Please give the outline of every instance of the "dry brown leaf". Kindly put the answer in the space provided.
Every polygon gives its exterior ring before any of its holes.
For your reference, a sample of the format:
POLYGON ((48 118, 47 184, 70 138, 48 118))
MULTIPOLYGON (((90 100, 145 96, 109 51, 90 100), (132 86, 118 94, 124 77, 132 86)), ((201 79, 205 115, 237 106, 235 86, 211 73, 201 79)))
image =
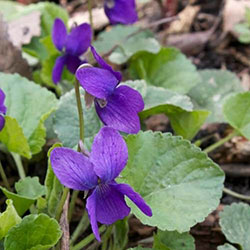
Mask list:
POLYGON ((31 78, 31 72, 28 64, 26 60, 22 58, 21 50, 14 46, 9 39, 7 28, 7 25, 3 20, 2 16, 0 14, 0 72, 11 73, 19 73, 19 74, 28 78, 31 78))
MULTIPOLYGON (((103 8, 94 8, 92 9, 93 21, 94 29, 96 30, 101 29, 110 23, 105 13, 103 8)), ((72 27, 75 23, 78 24, 85 23, 85 22, 89 23, 89 13, 87 12, 78 12, 71 17, 69 21, 69 26, 72 27)))
POLYGON ((41 28, 40 23, 41 14, 38 10, 33 12, 28 14, 16 20, 12 21, 8 24, 8 32, 10 39, 15 46, 20 48, 24 44, 29 44, 33 36, 40 36, 41 32, 41 28))
POLYGON ((227 33, 230 32, 236 35, 236 34, 234 31, 234 26, 244 20, 246 6, 250 8, 250 0, 226 0, 226 1, 223 13, 223 31, 227 33))
POLYGON ((178 14, 179 19, 171 23, 167 31, 167 34, 186 33, 189 32, 194 19, 199 11, 200 10, 200 6, 194 6, 188 5, 187 7, 178 14))
POLYGON ((193 33, 182 34, 172 35, 168 36, 167 40, 166 41, 167 46, 173 46, 178 48, 184 53, 188 55, 194 55, 200 53, 204 48, 204 47, 211 37, 211 36, 213 32, 212 30, 208 30, 208 31, 197 32, 193 33))

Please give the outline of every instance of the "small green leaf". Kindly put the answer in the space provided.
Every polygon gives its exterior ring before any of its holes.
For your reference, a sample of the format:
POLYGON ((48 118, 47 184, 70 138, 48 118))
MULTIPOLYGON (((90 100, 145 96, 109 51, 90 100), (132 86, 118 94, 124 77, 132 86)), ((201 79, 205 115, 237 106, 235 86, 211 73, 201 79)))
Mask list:
POLYGON ((35 201, 35 199, 33 199, 23 196, 19 195, 9 191, 6 189, 0 186, 0 188, 7 198, 12 200, 13 202, 13 204, 18 214, 21 216, 26 212, 35 201))
POLYGON ((49 249, 55 245, 61 237, 62 233, 59 225, 57 221, 44 214, 35 215, 31 215, 27 216, 21 221, 21 223, 12 228, 8 233, 5 239, 4 244, 5 250, 45 250, 49 249))
POLYGON ((224 122, 222 111, 222 105, 226 97, 233 93, 241 92, 242 90, 240 83, 240 81, 235 74, 229 71, 225 70, 201 70, 200 73, 201 79, 200 83, 193 88, 189 93, 189 95, 194 103, 196 109, 205 109, 210 111, 211 115, 208 117, 207 122, 224 122))
POLYGON ((166 249, 164 248, 160 248, 161 245, 163 245, 169 249, 174 250, 195 250, 194 238, 188 233, 183 233, 181 234, 176 231, 163 231, 159 230, 158 229, 157 234, 154 235, 154 244, 153 248, 158 249, 166 249))
POLYGON ((223 245, 218 247, 217 249, 220 250, 237 250, 235 247, 227 243, 223 245))
POLYGON ((9 199, 6 201, 7 207, 5 211, 6 212, 0 213, 0 240, 4 237, 5 237, 8 232, 12 227, 21 222, 21 219, 17 213, 13 204, 12 200, 9 199))
POLYGON ((135 26, 119 25, 114 25, 111 30, 107 31, 101 32, 96 41, 93 42, 93 45, 96 49, 98 53, 105 53, 112 49, 116 44, 123 44, 124 39, 134 32, 138 31, 139 28, 135 26))
POLYGON ((16 183, 15 184, 15 188, 18 194, 32 199, 37 199, 45 194, 46 191, 44 186, 40 184, 39 179, 38 177, 27 177, 25 178, 20 180, 16 183))
POLYGON ((239 38, 238 38, 241 43, 249 44, 250 42, 250 25, 246 23, 240 23, 234 26, 236 27, 234 27, 235 31, 239 34, 239 38))
POLYGON ((5 125, 3 129, 0 133, 0 140, 7 148, 10 152, 14 152, 18 154, 27 158, 30 158, 31 156, 30 148, 26 137, 24 136, 22 128, 19 125, 16 119, 12 118, 8 116, 5 116, 5 125))
POLYGON ((122 64, 128 61, 130 57, 137 53, 141 51, 145 51, 156 54, 160 51, 161 47, 157 40, 155 38, 142 36, 141 37, 141 33, 130 38, 126 41, 121 44, 109 57, 109 60, 114 63, 118 64, 122 64))
POLYGON ((118 220, 114 225, 114 241, 115 249, 125 249, 126 246, 128 242, 128 236, 129 228, 128 221, 128 217, 126 217, 122 220, 118 220))
POLYGON ((176 92, 182 94, 188 93, 190 89, 194 87, 200 80, 199 75, 194 65, 178 50, 174 48, 162 48, 159 53, 155 54, 147 52, 139 52, 134 55, 131 59, 129 68, 131 75, 134 79, 144 79, 148 84, 153 85, 158 87, 162 87, 176 92))
POLYGON ((181 135, 184 139, 188 139, 190 140, 194 137, 206 120, 210 113, 209 111, 203 110, 196 110, 192 111, 181 111, 170 114, 168 116, 171 122, 171 125, 177 135, 181 135))
POLYGON ((64 187, 63 186, 57 178, 54 173, 51 166, 50 159, 50 154, 53 149, 57 147, 61 147, 61 144, 57 143, 53 145, 48 152, 48 167, 45 180, 46 192, 47 207, 48 213, 50 216, 54 217, 57 209, 57 206, 61 198, 61 197, 63 190, 64 187))
POLYGON ((225 103, 223 105, 223 113, 226 121, 233 127, 237 130, 244 136, 248 139, 250 139, 250 92, 244 92, 246 93, 241 93, 233 95, 226 99, 225 103))
POLYGON ((153 217, 146 217, 133 203, 128 200, 134 214, 144 223, 153 226, 157 226, 159 229, 164 230, 183 232, 187 231, 195 224, 204 220, 204 218, 218 206, 222 192, 224 177, 224 173, 217 165, 195 146, 191 145, 189 141, 167 134, 148 132, 141 132, 136 135, 129 135, 126 139, 129 154, 127 166, 121 173, 122 177, 121 181, 129 184, 138 192, 139 192, 153 211, 153 217))
POLYGON ((220 214, 220 220, 219 222, 222 230, 228 241, 232 243, 239 244, 242 248, 242 250, 249 250, 250 242, 249 234, 250 228, 250 206, 246 204, 242 203, 233 203, 233 204, 229 206, 225 206, 223 211, 220 214))
POLYGON ((7 115, 12 117, 16 119, 20 127, 22 128, 24 136, 27 138, 30 148, 32 154, 40 152, 41 148, 45 141, 45 135, 44 130, 41 123, 45 120, 50 113, 57 107, 57 100, 54 94, 46 89, 42 88, 38 85, 22 77, 17 74, 12 75, 10 74, 0 73, 0 88, 2 88, 5 93, 6 97, 7 115))
MULTIPOLYGON (((54 129, 63 144, 63 146, 72 148, 79 143, 79 120, 78 115, 75 95, 75 91, 73 90, 61 97, 59 103, 59 107, 55 113, 54 124, 54 129)), ((84 118, 84 137, 86 138, 91 137, 97 133, 101 127, 101 123, 96 113, 93 104, 92 107, 87 109, 84 102, 84 92, 81 88, 81 96, 84 118)))

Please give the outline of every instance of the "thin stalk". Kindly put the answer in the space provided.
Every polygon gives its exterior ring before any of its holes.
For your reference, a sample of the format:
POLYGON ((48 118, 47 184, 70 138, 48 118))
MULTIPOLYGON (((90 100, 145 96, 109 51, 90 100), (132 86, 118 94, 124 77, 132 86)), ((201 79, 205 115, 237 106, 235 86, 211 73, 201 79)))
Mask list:
MULTIPOLYGON (((93 233, 89 235, 77 244, 70 249, 73 250, 79 250, 84 249, 85 245, 86 246, 95 239, 95 237, 93 233)), ((100 234, 105 231, 106 227, 107 226, 103 225, 99 228, 99 232, 100 234)))
POLYGON ((85 212, 77 226, 73 234, 72 235, 70 242, 71 245, 73 245, 75 241, 76 241, 80 234, 84 232, 87 228, 89 225, 89 223, 88 214, 85 212))
POLYGON ((80 134, 80 139, 83 143, 84 141, 84 121, 82 105, 81 101, 80 92, 80 86, 77 80, 75 82, 75 92, 77 104, 78 114, 79 118, 80 134))
POLYGON ((26 177, 26 176, 22 162, 20 155, 19 155, 15 153, 11 153, 12 156, 16 164, 19 175, 20 178, 23 179, 26 177))
POLYGON ((71 199, 69 207, 69 210, 68 219, 70 223, 72 217, 75 206, 75 203, 78 196, 79 192, 78 190, 73 190, 73 192, 71 198, 71 199))
POLYGON ((234 130, 234 131, 224 138, 215 143, 211 145, 205 149, 203 151, 207 153, 209 153, 216 149, 217 148, 223 145, 223 144, 231 139, 238 134, 238 132, 234 130))
POLYGON ((88 0, 88 6, 89 20, 91 27, 93 34, 94 32, 93 20, 92 9, 92 0, 88 0))
POLYGON ((100 249, 104 250, 108 249, 108 242, 112 233, 113 225, 112 225, 108 226, 108 227, 102 238, 102 243, 103 241, 102 245, 102 248, 100 249))
POLYGON ((223 188, 223 192, 232 196, 239 199, 246 200, 250 201, 250 196, 243 195, 230 190, 231 189, 223 188))
POLYGON ((58 205, 56 215, 55 217, 58 222, 60 221, 61 214, 63 209, 63 207, 67 198, 67 196, 69 192, 69 188, 64 187, 63 193, 60 201, 58 205))
POLYGON ((7 178, 4 170, 2 166, 1 161, 0 162, 0 174, 4 184, 6 188, 10 191, 10 189, 11 189, 7 178))

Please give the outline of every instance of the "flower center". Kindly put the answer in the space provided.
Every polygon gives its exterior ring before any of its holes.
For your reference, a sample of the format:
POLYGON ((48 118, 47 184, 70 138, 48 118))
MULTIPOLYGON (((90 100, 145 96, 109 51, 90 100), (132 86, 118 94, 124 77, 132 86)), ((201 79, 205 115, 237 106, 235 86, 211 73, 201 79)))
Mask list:
POLYGON ((107 100, 103 99, 100 99, 96 98, 96 100, 100 107, 102 108, 106 107, 107 103, 107 100))
POLYGON ((106 6, 111 9, 112 8, 115 6, 115 1, 113 0, 106 0, 106 6))

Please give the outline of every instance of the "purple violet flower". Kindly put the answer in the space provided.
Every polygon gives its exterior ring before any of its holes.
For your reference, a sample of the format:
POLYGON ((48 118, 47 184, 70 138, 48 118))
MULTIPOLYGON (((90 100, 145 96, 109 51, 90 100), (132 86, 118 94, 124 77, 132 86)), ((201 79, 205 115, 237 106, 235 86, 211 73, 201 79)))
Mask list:
POLYGON ((128 157, 128 152, 126 144, 122 137, 116 129, 105 127, 99 131, 94 140, 92 147, 92 151, 88 157, 80 153, 68 148, 55 148, 51 153, 50 159, 51 161, 51 165, 55 174, 62 184, 69 188, 85 191, 90 190, 86 205, 91 225, 94 234, 97 240, 101 242, 97 222, 108 225, 129 215, 130 210, 125 201, 125 196, 126 196, 135 203, 142 212, 148 216, 152 216, 152 212, 150 208, 139 194, 134 191, 128 184, 118 184, 115 180, 126 165, 128 157))
POLYGON ((56 85, 61 79, 62 74, 64 66, 70 71, 73 75, 77 69, 83 62, 79 57, 85 52, 86 52, 91 43, 92 33, 90 25, 86 23, 84 23, 72 29, 68 35, 66 27, 61 19, 57 18, 54 22, 52 33, 52 39, 55 46, 63 55, 57 58, 53 69, 52 76, 52 80, 56 85))
POLYGON ((137 21, 138 19, 136 8, 135 0, 105 0, 104 3, 104 9, 106 14, 109 19, 111 24, 115 24, 119 23, 124 24, 131 24, 137 21))
POLYGON ((4 104, 5 99, 5 95, 3 91, 2 90, 1 88, 0 91, 0 131, 2 130, 5 124, 5 120, 4 115, 6 114, 7 110, 6 106, 4 104))
POLYGON ((122 78, 121 73, 113 70, 111 66, 106 63, 97 53, 91 45, 91 50, 97 62, 103 68, 89 67, 80 67, 76 72, 76 77, 81 85, 87 93, 94 97, 96 112, 104 124, 123 132, 130 133, 138 133, 140 129, 140 121, 138 113, 144 109, 144 104, 143 99, 139 92, 128 86, 118 86, 118 85, 122 78))

